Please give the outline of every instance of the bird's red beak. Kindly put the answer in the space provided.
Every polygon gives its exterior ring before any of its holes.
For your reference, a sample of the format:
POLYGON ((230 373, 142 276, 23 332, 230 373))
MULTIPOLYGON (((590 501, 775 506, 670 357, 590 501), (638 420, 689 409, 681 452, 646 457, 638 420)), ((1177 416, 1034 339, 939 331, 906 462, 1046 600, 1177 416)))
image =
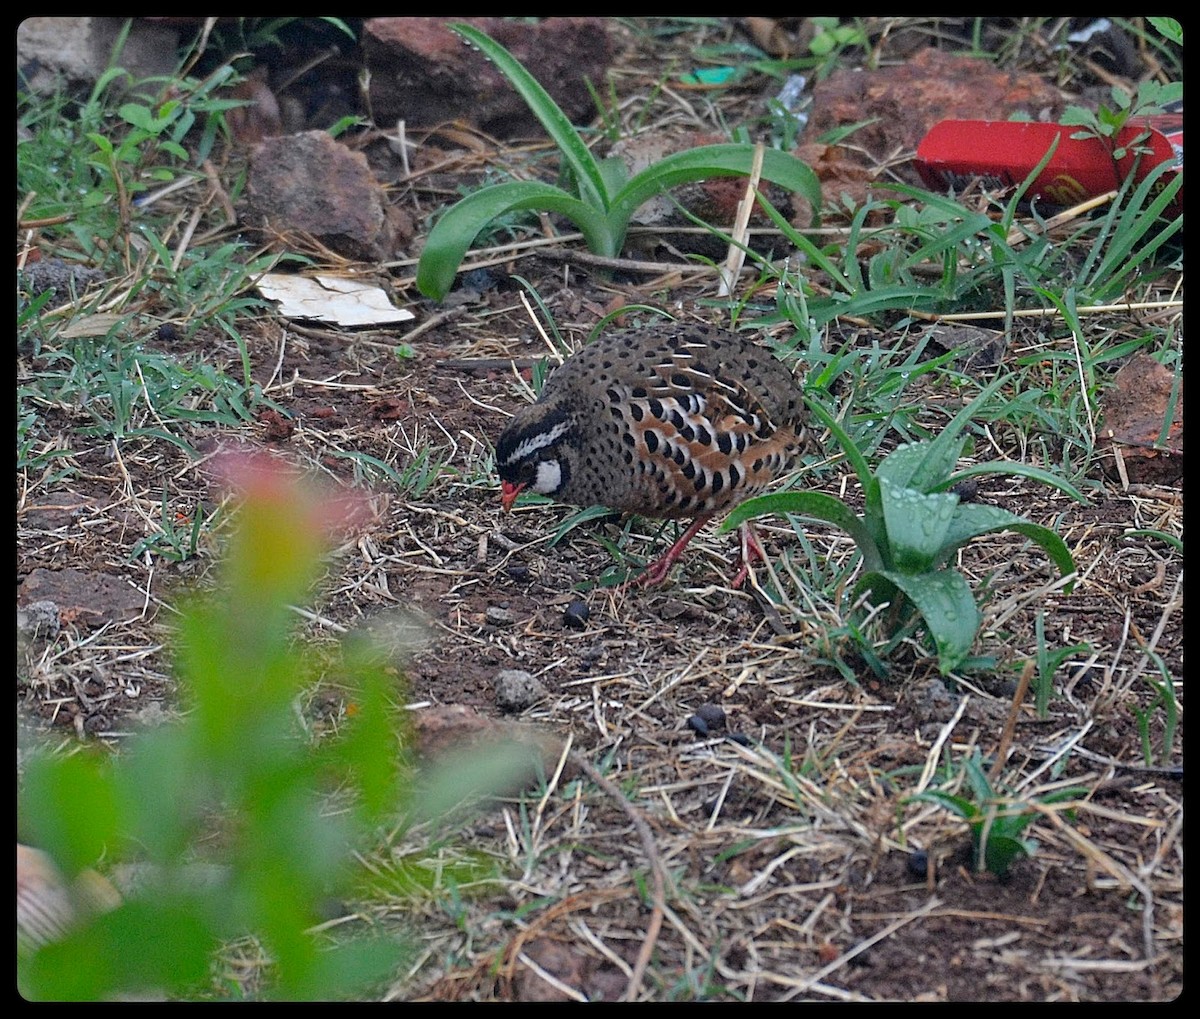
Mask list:
POLYGON ((511 511, 512 506, 518 496, 524 489, 527 485, 503 481, 501 488, 501 503, 505 512, 511 511))

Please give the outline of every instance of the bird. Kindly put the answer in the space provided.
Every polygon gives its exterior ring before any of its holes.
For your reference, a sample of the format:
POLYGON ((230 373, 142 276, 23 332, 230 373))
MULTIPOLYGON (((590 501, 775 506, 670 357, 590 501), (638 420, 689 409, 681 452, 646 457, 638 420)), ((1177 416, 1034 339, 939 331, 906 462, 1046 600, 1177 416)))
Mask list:
MULTIPOLYGON (((707 325, 672 321, 603 334, 550 373, 537 400, 514 413, 495 443, 495 462, 501 482, 501 504, 507 512, 522 491, 532 491, 576 506, 602 505, 616 511, 669 520, 693 519, 681 537, 633 582, 641 587, 663 583, 686 546, 710 519, 764 489, 788 472, 812 441, 800 385, 790 369, 766 348, 745 335, 707 325)), ((745 579, 752 555, 762 555, 752 528, 745 527, 735 588, 745 579)))

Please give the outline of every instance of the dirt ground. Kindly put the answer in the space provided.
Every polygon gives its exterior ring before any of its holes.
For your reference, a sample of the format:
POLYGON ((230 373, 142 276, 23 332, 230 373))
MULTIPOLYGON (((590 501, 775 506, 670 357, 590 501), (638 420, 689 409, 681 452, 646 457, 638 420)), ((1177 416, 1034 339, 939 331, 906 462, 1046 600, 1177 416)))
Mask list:
MULTIPOLYGON (((567 756, 542 798, 488 810, 461 834, 500 864, 506 880, 463 890, 457 916, 435 903, 361 906, 372 919, 412 923, 420 933, 421 957, 383 996, 404 999, 614 999, 625 993, 641 945, 655 941, 643 998, 745 998, 755 1000, 1164 1001, 1183 989, 1182 723, 1162 767, 1144 763, 1136 713, 1152 701, 1150 647, 1172 677, 1183 677, 1182 559, 1161 544, 1122 536, 1131 527, 1182 533, 1180 487, 1123 485, 1097 462, 1086 507, 1044 488, 1001 477, 983 481, 977 498, 1056 528, 1073 552, 1082 580, 1067 596, 1046 558, 1013 535, 979 540, 963 551, 962 569, 989 592, 978 653, 995 655, 1002 667, 949 687, 927 657, 900 654, 894 676, 882 682, 865 667, 849 682, 820 643, 837 621, 822 603, 806 621, 779 617, 757 584, 728 589, 737 538, 706 529, 667 585, 647 591, 590 586, 614 561, 599 537, 649 561, 673 533, 641 521, 625 536, 619 519, 589 523, 550 543, 571 508, 547 505, 501 514, 489 445, 523 397, 513 373, 547 352, 508 269, 532 281, 562 331, 578 344, 615 295, 717 322, 704 283, 660 287, 529 256, 493 272, 498 285, 450 310, 412 299, 427 327, 406 359, 393 352, 404 333, 296 327, 268 316, 246 325, 256 379, 280 409, 238 432, 195 431, 202 453, 249 443, 348 484, 362 484, 360 453, 405 470, 426 446, 444 466, 429 488, 415 495, 374 477, 374 522, 344 540, 300 626, 317 642, 365 625, 397 636, 408 701, 417 714, 455 705, 500 720, 494 683, 501 669, 532 672, 547 692, 519 721, 552 734, 611 779, 612 790, 583 780, 567 756), (1070 785, 1084 788, 1071 818, 1047 808, 1028 830, 1040 847, 1001 881, 970 866, 966 826, 939 807, 900 802, 977 746, 988 760, 1000 743, 1021 660, 1033 651, 1039 611, 1050 646, 1091 645, 1059 670, 1047 718, 1021 710, 1005 775, 1016 797, 1070 785), (726 722, 702 736, 687 721, 704 704, 723 708, 726 722), (649 874, 668 882, 664 912, 652 916, 649 874), (568 603, 582 599, 590 612, 580 627, 563 618, 568 603)), ((17 663, 21 740, 100 740, 112 745, 177 713, 169 656, 172 606, 181 591, 209 581, 219 548, 211 539, 184 563, 130 551, 161 526, 162 498, 182 523, 219 502, 207 468, 166 443, 97 441, 71 454, 71 479, 17 477, 18 604, 54 600, 60 622, 22 640, 17 663)), ((346 712, 333 685, 312 690, 301 710, 313 726, 346 712)), ((783 521, 759 525, 774 564, 795 544, 783 521)), ((848 555, 845 538, 814 525, 807 537, 826 556, 848 555)), ((227 339, 202 331, 193 342, 213 361, 233 357, 227 339)), ((853 477, 842 467, 820 487, 853 498, 853 477)), ((914 338, 859 331, 858 343, 912 343, 914 338)), ((1162 742, 1161 712, 1152 713, 1150 738, 1162 742)))

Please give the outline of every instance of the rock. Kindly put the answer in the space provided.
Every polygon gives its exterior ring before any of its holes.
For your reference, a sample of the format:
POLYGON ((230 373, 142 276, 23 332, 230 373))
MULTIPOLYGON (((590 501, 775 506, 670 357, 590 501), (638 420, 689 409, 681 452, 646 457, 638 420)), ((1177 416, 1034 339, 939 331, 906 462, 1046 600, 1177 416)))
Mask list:
POLYGON ((515 620, 514 614, 508 609, 500 606, 490 605, 485 609, 485 618, 488 623, 497 626, 509 626, 513 624, 515 620))
POLYGON ((328 247, 349 258, 370 261, 386 260, 394 255, 395 235, 387 210, 386 194, 371 172, 364 154, 352 151, 323 131, 310 131, 295 135, 267 139, 251 149, 249 181, 247 191, 249 224, 262 230, 266 235, 303 248, 302 234, 309 234, 328 247))
POLYGON ((17 609, 17 629, 19 634, 30 637, 40 637, 50 641, 58 634, 60 627, 60 613, 58 605, 52 600, 45 599, 32 602, 17 609))
MULTIPOLYGON (((417 756, 428 766, 434 766, 440 761, 469 759, 477 761, 481 770, 487 771, 489 751, 496 749, 502 762, 511 760, 511 752, 514 748, 528 752, 529 761, 524 773, 513 776, 508 789, 491 791, 516 792, 537 782, 541 775, 554 773, 563 750, 563 742, 559 737, 527 723, 489 718, 466 705, 432 705, 410 713, 417 756)), ((569 763, 563 774, 569 779, 577 773, 569 763)), ((483 773, 481 782, 489 777, 483 773)))
POLYGON ((175 73, 180 30, 175 26, 134 18, 122 49, 114 57, 113 48, 128 19, 123 17, 30 17, 20 22, 16 31, 18 75, 33 92, 50 96, 57 90, 79 84, 94 85, 112 62, 128 71, 136 80, 175 73))
POLYGON ((523 670, 503 670, 496 675, 493 684, 497 705, 503 712, 518 713, 525 710, 546 696, 547 692, 545 686, 530 673, 523 670))
MULTIPOLYGON (((869 198, 869 185, 885 165, 908 183, 923 186, 910 159, 921 139, 936 122, 954 118, 1005 120, 1020 110, 1036 120, 1054 120, 1067 106, 1063 95, 1039 75, 998 70, 989 62, 926 47, 903 64, 881 67, 875 70, 839 70, 814 85, 810 119, 805 132, 805 143, 795 153, 812 167, 821 181, 826 206, 843 209, 843 192, 857 205, 869 198), (824 134, 860 122, 867 122, 848 137, 846 146, 827 146, 815 141, 824 134), (907 152, 910 158, 897 164, 895 156, 907 152)), ((810 220, 806 202, 794 201, 792 222, 804 227, 810 220)))
POLYGON ((576 630, 582 630, 586 628, 587 622, 590 617, 590 609, 586 602, 579 598, 570 602, 564 610, 563 619, 565 625, 576 630))
POLYGON ((49 258, 27 264, 17 275, 19 289, 24 290, 33 298, 48 290, 54 292, 43 307, 43 312, 59 307, 82 296, 91 285, 103 282, 106 276, 102 270, 78 265, 68 265, 58 258, 49 258))
POLYGON ((472 24, 509 50, 538 80, 572 121, 591 119, 596 109, 584 81, 603 83, 612 56, 604 19, 584 17, 546 18, 533 24, 499 18, 394 17, 369 19, 364 23, 361 40, 370 83, 370 101, 377 123, 386 127, 404 119, 409 127, 431 127, 453 120, 472 122, 499 139, 544 132, 542 127, 499 70, 479 52, 446 26, 451 20, 472 24))
MULTIPOLYGON (((1152 485, 1171 485, 1181 482, 1183 474, 1183 384, 1180 380, 1173 407, 1171 401, 1175 381, 1173 373, 1149 355, 1141 354, 1134 357, 1119 370, 1101 401, 1102 422, 1098 431, 1113 447, 1114 455, 1121 458, 1126 478, 1131 482, 1152 485), (1173 410, 1173 416, 1165 431, 1164 442, 1160 443, 1168 413, 1173 410)), ((1119 476, 1115 460, 1106 458, 1105 467, 1109 474, 1119 476)))
POLYGON ((145 595, 122 578, 108 574, 71 568, 52 570, 37 568, 17 588, 17 602, 28 610, 33 603, 48 600, 57 604, 61 623, 74 623, 83 628, 95 628, 113 620, 126 620, 139 617, 146 605, 145 595))

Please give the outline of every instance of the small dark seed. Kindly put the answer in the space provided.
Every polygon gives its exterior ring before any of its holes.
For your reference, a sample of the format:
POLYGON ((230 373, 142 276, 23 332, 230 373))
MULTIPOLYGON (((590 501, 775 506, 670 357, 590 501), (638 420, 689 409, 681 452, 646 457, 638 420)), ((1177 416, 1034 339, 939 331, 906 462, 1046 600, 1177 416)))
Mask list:
POLYGON ((522 582, 529 578, 529 569, 526 565, 520 564, 509 565, 506 571, 508 577, 512 580, 522 582))
POLYGON ((564 610, 563 618, 564 624, 574 629, 581 630, 585 628, 590 615, 590 610, 586 602, 582 600, 574 600, 564 610))
POLYGON ((726 738, 740 745, 749 747, 752 746, 752 742, 749 737, 739 732, 732 732, 727 734, 726 738))
POLYGON ((922 880, 926 879, 928 870, 928 853, 924 850, 916 850, 909 854, 906 862, 909 873, 922 880))
POLYGON ((971 502, 975 500, 978 494, 978 483, 972 479, 965 479, 952 486, 948 491, 959 496, 960 502, 971 502))
POLYGON ((709 727, 705 720, 697 714, 692 714, 687 720, 688 727, 701 736, 707 736, 709 733, 709 727))
POLYGON ((724 710, 718 705, 710 703, 705 703, 698 707, 696 711, 696 715, 705 721, 707 725, 713 728, 723 728, 726 723, 726 716, 724 710))

